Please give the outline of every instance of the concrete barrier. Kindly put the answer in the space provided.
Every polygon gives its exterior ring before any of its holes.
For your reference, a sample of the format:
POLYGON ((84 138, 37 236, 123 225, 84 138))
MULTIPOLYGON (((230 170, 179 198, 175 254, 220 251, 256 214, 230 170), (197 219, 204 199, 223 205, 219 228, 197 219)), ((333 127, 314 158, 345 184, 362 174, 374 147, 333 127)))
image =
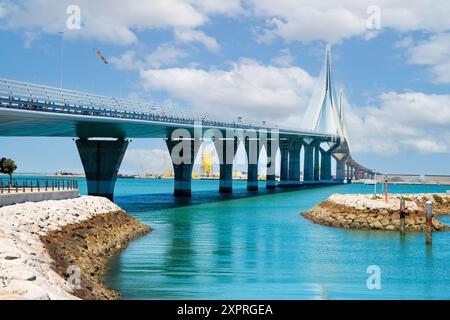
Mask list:
POLYGON ((30 202, 37 202, 49 200, 58 200, 75 198, 79 196, 79 189, 73 190, 48 191, 37 192, 15 193, 6 193, 0 194, 0 207, 5 206, 21 203, 30 202))

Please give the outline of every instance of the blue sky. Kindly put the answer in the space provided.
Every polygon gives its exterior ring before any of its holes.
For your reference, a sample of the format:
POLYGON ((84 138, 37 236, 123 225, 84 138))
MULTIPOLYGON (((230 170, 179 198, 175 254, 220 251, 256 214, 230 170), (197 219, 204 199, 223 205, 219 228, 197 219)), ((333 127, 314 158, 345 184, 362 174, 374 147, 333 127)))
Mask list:
MULTIPOLYGON (((0 56, 0 77, 59 86, 62 72, 65 88, 144 101, 219 114, 238 115, 251 119, 272 119, 285 126, 299 126, 321 67, 325 43, 332 42, 334 78, 337 88, 344 88, 349 104, 346 111, 346 121, 352 145, 353 157, 368 167, 391 173, 450 174, 450 19, 450 7, 447 1, 379 1, 379 29, 367 28, 369 1, 268 1, 237 0, 103 1, 54 1, 32 0, 18 1, 0 0, 0 41, 4 44, 0 56), (65 11, 73 3, 80 8, 81 29, 67 29, 66 22, 71 15, 65 11), (110 63, 106 65, 96 56, 94 48, 100 49, 110 63), (57 31, 64 31, 63 41, 57 31)), ((21 172, 83 171, 73 140, 61 138, 0 138, 0 155, 15 158, 21 172)), ((154 165, 164 146, 159 140, 133 139, 122 167, 123 172, 138 172, 142 170, 163 170, 162 165, 154 165)))

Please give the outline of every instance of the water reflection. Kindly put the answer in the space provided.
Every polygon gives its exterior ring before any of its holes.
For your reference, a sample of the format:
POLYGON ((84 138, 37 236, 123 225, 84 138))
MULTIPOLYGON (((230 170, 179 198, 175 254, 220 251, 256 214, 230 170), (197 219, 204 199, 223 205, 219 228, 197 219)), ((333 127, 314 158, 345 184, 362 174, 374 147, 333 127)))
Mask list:
POLYGON ((152 226, 155 231, 132 243, 126 251, 111 261, 110 270, 106 277, 107 283, 122 292, 126 298, 249 299, 334 299, 365 298, 370 299, 389 298, 441 298, 450 297, 449 282, 450 255, 445 245, 450 240, 449 233, 434 234, 433 248, 426 248, 424 234, 409 234, 402 236, 395 232, 345 230, 317 225, 299 216, 300 212, 311 207, 335 192, 371 192, 371 188, 365 191, 365 186, 342 186, 289 192, 279 192, 257 196, 238 195, 226 200, 214 191, 201 191, 189 199, 171 203, 169 193, 163 196, 155 195, 121 196, 119 204, 142 221, 152 226), (377 265, 381 268, 382 290, 369 290, 366 285, 368 265, 377 265), (149 199, 156 199, 151 203, 145 203, 149 199))

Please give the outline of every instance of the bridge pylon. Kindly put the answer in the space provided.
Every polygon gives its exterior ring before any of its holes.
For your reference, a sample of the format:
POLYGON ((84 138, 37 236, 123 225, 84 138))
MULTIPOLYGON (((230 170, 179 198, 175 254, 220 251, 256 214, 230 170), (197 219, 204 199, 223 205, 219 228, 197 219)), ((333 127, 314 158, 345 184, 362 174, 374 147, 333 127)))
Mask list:
POLYGON ((113 200, 114 190, 118 172, 129 142, 130 141, 124 139, 110 140, 91 140, 84 138, 76 140, 77 147, 86 176, 88 193, 89 195, 100 196, 113 200))

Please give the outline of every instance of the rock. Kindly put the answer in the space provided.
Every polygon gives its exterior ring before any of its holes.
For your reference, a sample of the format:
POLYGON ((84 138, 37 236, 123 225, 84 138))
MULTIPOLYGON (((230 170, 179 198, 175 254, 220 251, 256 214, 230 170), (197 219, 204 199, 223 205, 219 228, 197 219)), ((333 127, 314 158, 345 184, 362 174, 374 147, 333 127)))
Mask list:
POLYGON ((36 278, 36 274, 32 271, 19 266, 19 267, 14 268, 6 270, 8 271, 6 275, 13 279, 17 280, 28 281, 35 281, 37 277, 36 278))
MULTIPOLYGON (((363 229, 372 229, 392 231, 399 229, 400 222, 399 211, 399 203, 401 196, 407 201, 406 205, 408 214, 405 220, 405 231, 410 232, 422 232, 426 230, 425 215, 424 217, 425 202, 429 200, 433 200, 433 212, 435 215, 450 214, 450 196, 443 194, 395 195, 391 195, 388 202, 384 202, 384 197, 374 197, 371 195, 344 195, 334 194, 326 200, 312 209, 308 211, 308 214, 301 214, 305 217, 317 223, 327 225, 344 228, 363 229)), ((445 231, 450 230, 450 228, 437 220, 433 219, 434 231, 445 231)))
POLYGON ((372 227, 376 229, 382 229, 383 227, 382 223, 381 222, 377 220, 378 221, 376 221, 371 224, 371 228, 372 227))
POLYGON ((439 204, 443 204, 444 202, 443 198, 440 196, 436 194, 432 194, 434 195, 432 196, 434 201, 439 204))
MULTIPOLYGON (((129 240, 145 232, 143 225, 136 220, 131 221, 129 216, 113 203, 105 198, 88 196, 84 196, 74 199, 19 204, 0 208, 0 299, 16 299, 20 298, 31 299, 77 299, 61 274, 55 267, 59 263, 64 266, 66 257, 62 256, 51 257, 44 246, 55 244, 51 238, 48 243, 44 237, 50 233, 60 231, 70 226, 81 226, 91 219, 101 218, 90 226, 93 234, 99 238, 92 237, 89 246, 100 246, 99 250, 88 251, 92 259, 82 261, 87 267, 100 261, 104 261, 111 254, 117 253, 119 246, 122 250, 129 240), (111 236, 107 244, 114 246, 119 243, 118 248, 105 248, 101 247, 105 236, 111 236), (117 211, 121 212, 121 220, 116 215, 117 211)), ((58 252, 73 251, 74 259, 84 259, 82 247, 87 247, 85 240, 90 234, 82 231, 78 236, 71 236, 58 252)), ((97 297, 105 299, 109 297, 103 293, 97 297)), ((104 269, 98 269, 99 275, 104 269)), ((97 286, 95 290, 101 292, 97 286)), ((118 297, 116 293, 112 296, 118 297)))
POLYGON ((24 297, 28 299, 35 300, 49 300, 50 298, 47 290, 38 286, 32 285, 28 285, 27 287, 28 289, 26 294, 24 294, 24 297))
POLYGON ((17 252, 9 252, 2 254, 3 258, 3 259, 8 260, 12 260, 19 259, 21 258, 21 254, 17 252))

